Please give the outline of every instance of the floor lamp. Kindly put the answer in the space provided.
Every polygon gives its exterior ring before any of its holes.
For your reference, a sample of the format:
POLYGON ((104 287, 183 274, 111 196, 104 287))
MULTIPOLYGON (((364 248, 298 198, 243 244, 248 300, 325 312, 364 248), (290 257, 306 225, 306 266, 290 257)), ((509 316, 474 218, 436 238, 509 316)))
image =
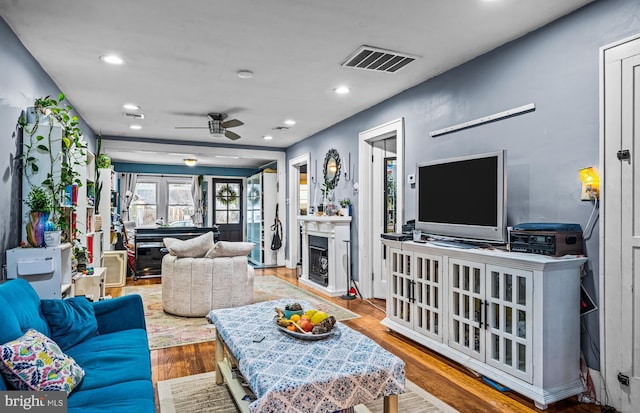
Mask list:
POLYGON ((343 240, 347 244, 346 248, 347 252, 347 289, 346 294, 341 296, 341 299, 346 300, 354 300, 358 294, 362 300, 362 295, 359 290, 351 275, 350 251, 350 240, 343 240), (350 292, 352 284, 354 286, 357 293, 352 295, 350 292))

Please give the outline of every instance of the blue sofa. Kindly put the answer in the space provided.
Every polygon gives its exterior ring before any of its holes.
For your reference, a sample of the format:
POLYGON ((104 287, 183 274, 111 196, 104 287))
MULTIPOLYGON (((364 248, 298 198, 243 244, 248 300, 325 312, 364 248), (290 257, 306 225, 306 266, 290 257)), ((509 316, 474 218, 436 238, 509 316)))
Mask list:
MULTIPOLYGON (((84 377, 77 387, 68 395, 68 413, 115 412, 155 412, 154 391, 151 374, 151 362, 141 297, 137 295, 129 295, 121 297, 92 303, 99 333, 63 351, 70 356, 86 371, 84 377)), ((20 337, 29 329, 34 329, 51 338, 52 332, 43 311, 40 298, 28 282, 17 278, 0 284, 0 343, 6 343, 20 337)), ((0 390, 13 389, 3 378, 0 382, 0 390)))

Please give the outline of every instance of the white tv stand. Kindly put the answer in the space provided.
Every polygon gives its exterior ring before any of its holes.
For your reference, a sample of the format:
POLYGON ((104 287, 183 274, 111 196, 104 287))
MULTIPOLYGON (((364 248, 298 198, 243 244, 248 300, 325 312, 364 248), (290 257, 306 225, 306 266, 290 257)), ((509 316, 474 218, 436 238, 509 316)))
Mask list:
POLYGON ((539 255, 483 249, 462 249, 410 241, 403 242, 382 239, 386 249, 387 303, 387 315, 382 324, 395 331, 534 401, 537 408, 546 409, 548 404, 583 392, 580 376, 580 268, 588 260, 584 257, 558 258, 539 255))

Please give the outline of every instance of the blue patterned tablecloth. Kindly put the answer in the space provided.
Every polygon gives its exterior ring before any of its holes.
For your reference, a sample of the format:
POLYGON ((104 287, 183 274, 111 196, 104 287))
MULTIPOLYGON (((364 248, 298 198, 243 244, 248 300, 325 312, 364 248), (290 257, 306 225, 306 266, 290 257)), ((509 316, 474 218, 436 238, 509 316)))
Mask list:
MULTIPOLYGON (((206 316, 215 326, 228 348, 238 361, 240 372, 246 377, 257 398, 249 407, 252 413, 312 413, 332 412, 391 395, 404 393, 405 379, 405 365, 403 361, 383 348, 367 337, 341 323, 336 323, 336 335, 327 339, 316 341, 304 341, 280 332, 274 321, 276 307, 282 308, 291 301, 286 299, 259 303, 242 307, 214 310, 206 316), (263 340, 257 343, 253 340, 263 336, 263 340)), ((305 310, 311 307, 308 303, 300 302, 305 310)))

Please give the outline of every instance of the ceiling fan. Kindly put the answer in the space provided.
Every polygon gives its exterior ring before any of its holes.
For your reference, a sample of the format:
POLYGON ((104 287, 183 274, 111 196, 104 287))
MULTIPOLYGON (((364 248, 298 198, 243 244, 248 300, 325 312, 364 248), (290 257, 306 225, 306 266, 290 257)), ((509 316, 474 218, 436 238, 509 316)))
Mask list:
POLYGON ((209 129, 210 134, 214 136, 224 136, 232 140, 236 140, 241 138, 241 136, 226 129, 244 125, 242 121, 235 119, 224 121, 229 115, 222 113, 210 113, 206 116, 209 116, 208 127, 202 127, 176 126, 175 129, 209 129))

